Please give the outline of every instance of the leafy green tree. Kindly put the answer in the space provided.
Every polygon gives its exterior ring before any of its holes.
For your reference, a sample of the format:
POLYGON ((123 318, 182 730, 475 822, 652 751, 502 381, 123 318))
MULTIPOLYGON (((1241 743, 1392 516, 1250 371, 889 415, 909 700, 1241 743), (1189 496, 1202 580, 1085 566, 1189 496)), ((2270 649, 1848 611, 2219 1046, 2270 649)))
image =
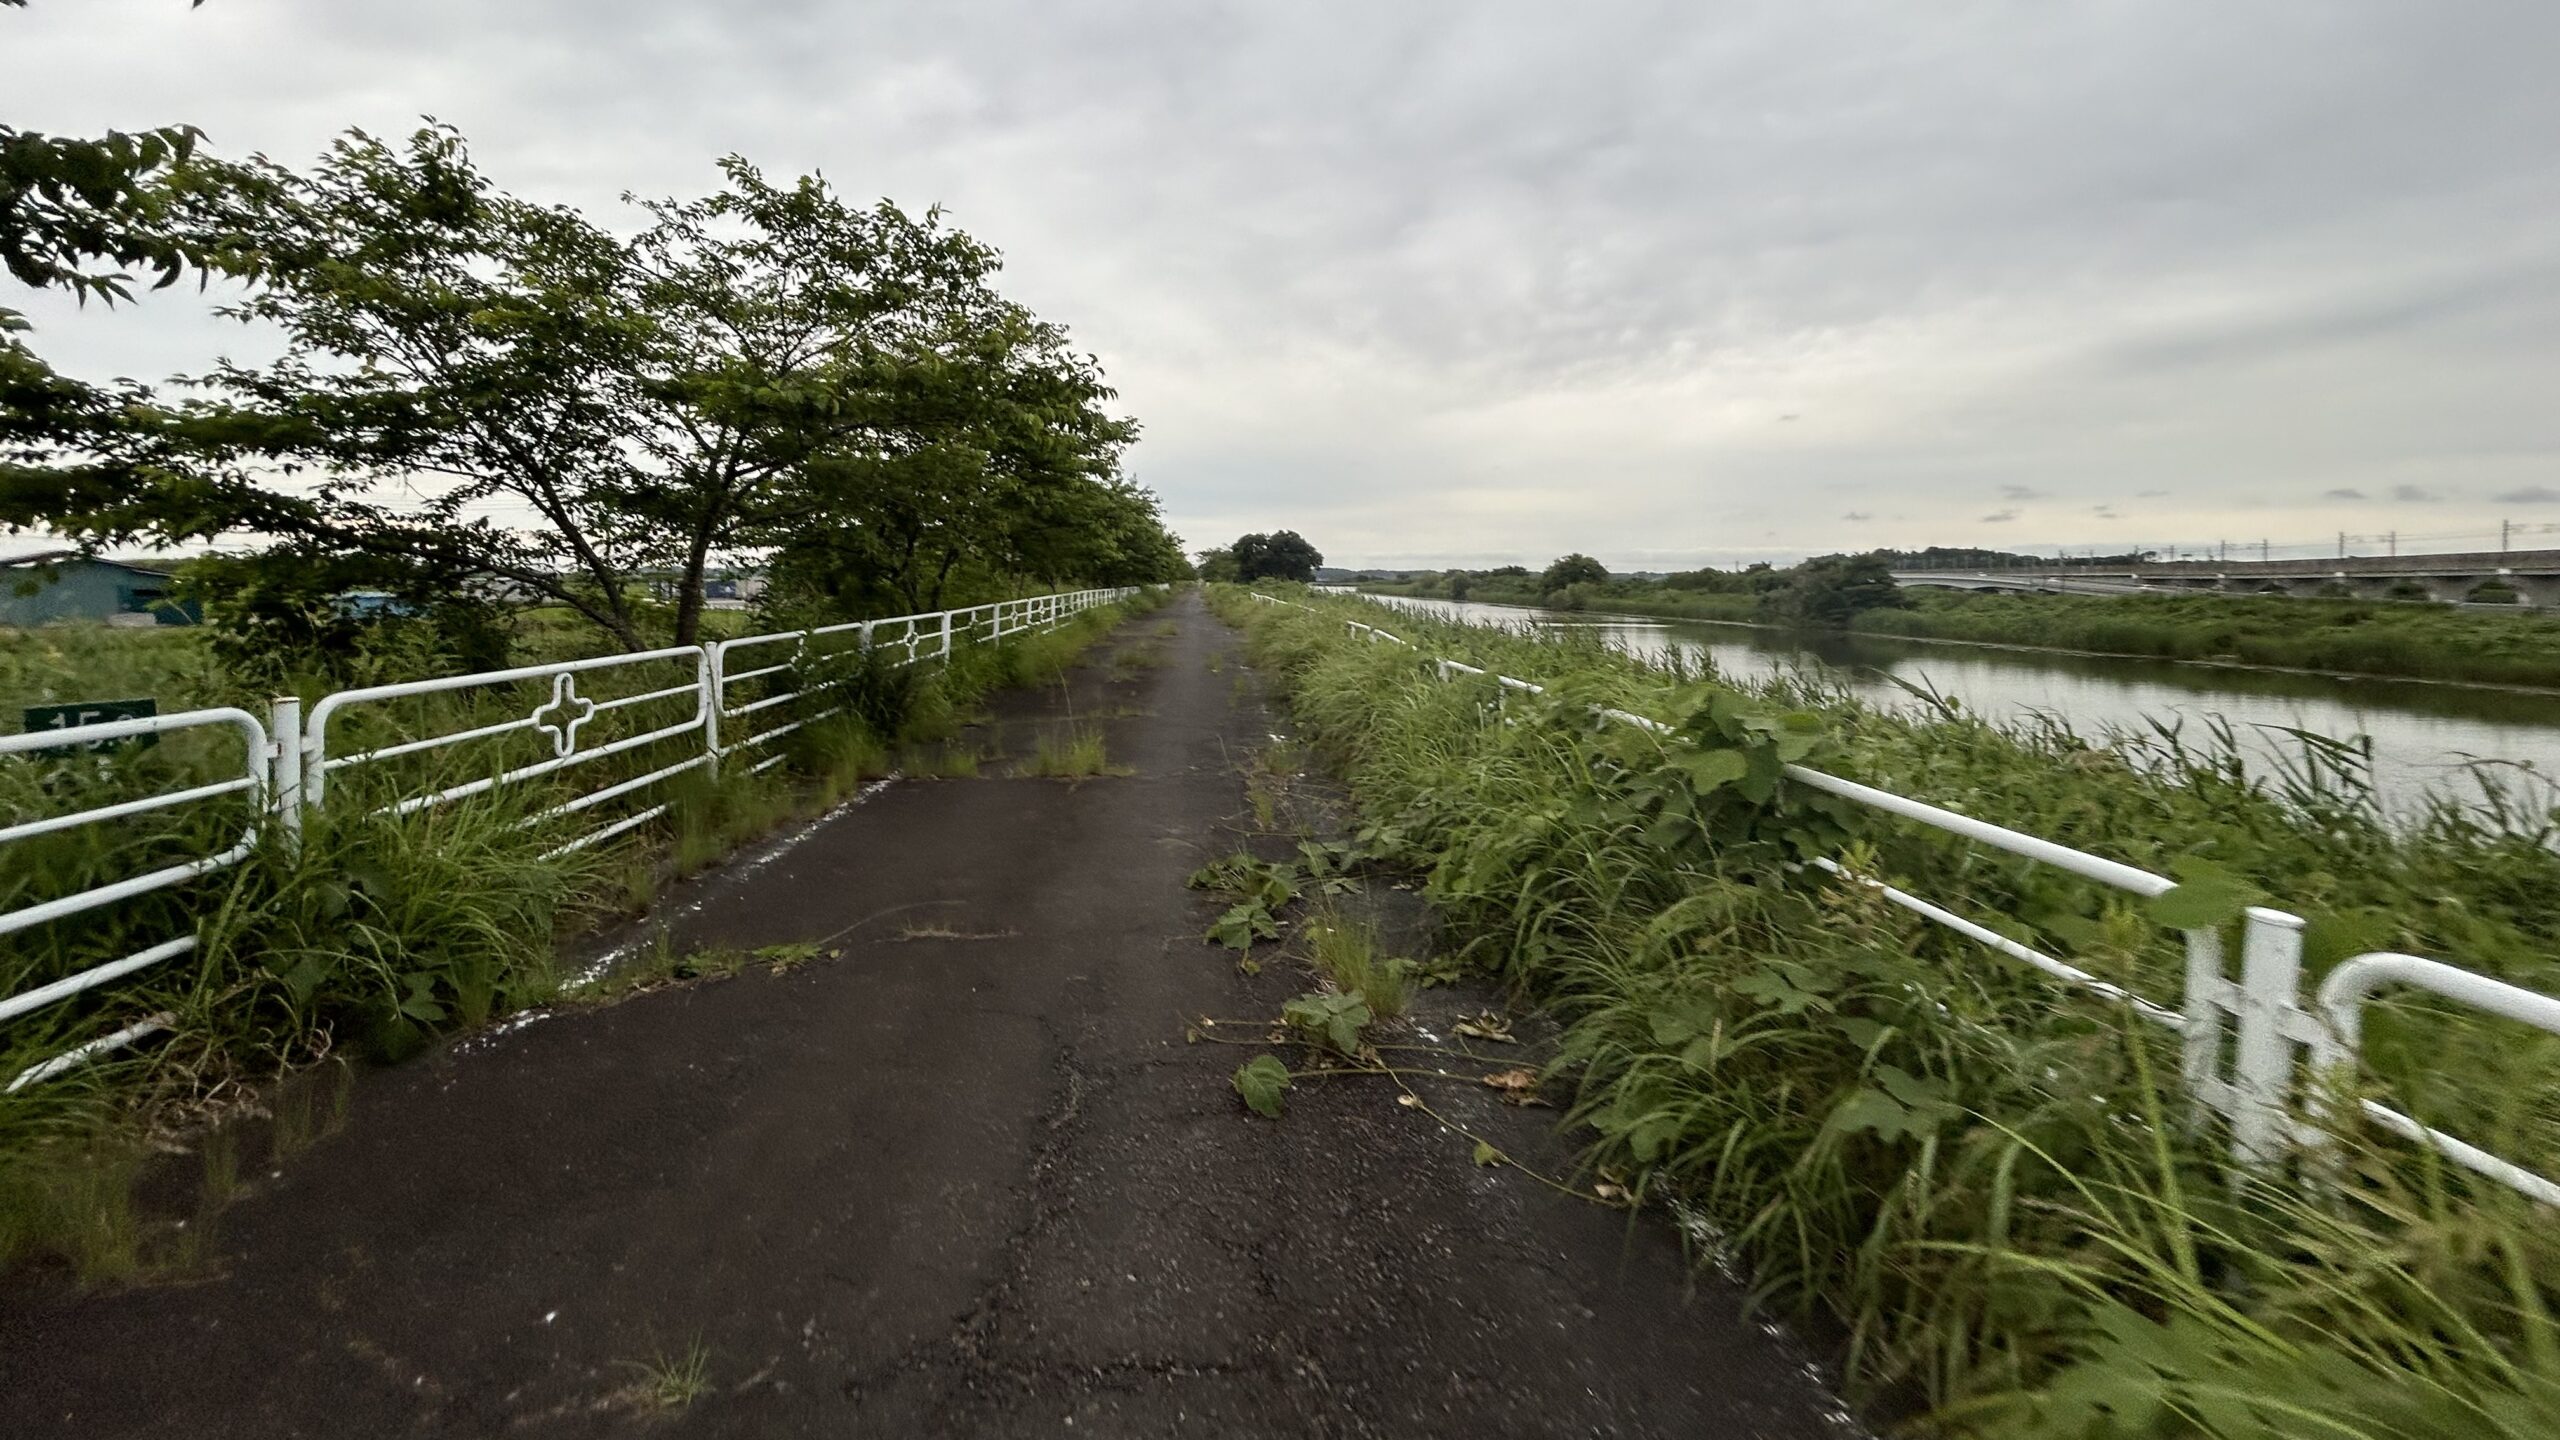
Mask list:
POLYGON ((1553 561, 1541 577, 1541 588, 1548 591, 1561 590, 1574 585, 1598 585, 1607 583, 1609 574, 1601 563, 1588 555, 1572 553, 1553 561))
POLYGON ((1235 560, 1238 580, 1246 582, 1266 578, 1306 582, 1312 582, 1324 556, 1295 531, 1280 531, 1267 534, 1255 533, 1242 536, 1229 549, 1235 560))
MULTIPOLYGON (((628 647, 651 643, 653 586, 672 591, 677 642, 698 638, 707 570, 728 557, 761 552, 826 596, 936 601, 956 571, 1055 578, 1167 578, 1181 561, 1147 494, 1117 477, 1117 459, 1136 427, 1100 409, 1111 393, 1060 332, 992 292, 995 253, 927 215, 845 205, 814 177, 779 186, 734 156, 713 196, 647 203, 648 226, 622 241, 574 212, 496 193, 453 130, 429 126, 398 146, 350 132, 305 176, 262 163, 223 167, 203 191, 190 242, 261 272, 262 285, 229 313, 279 328, 286 353, 265 366, 225 365, 201 382, 212 397, 79 437, 117 464, 11 475, 0 518, 55 527, 93 544, 144 538, 163 544, 229 534, 267 537, 275 565, 478 579, 578 611, 628 647)), ((233 566, 225 578, 259 594, 293 596, 293 585, 233 566)))
POLYGON ((1830 629, 1844 629, 1863 611, 1890 608, 1908 608, 1911 603, 1891 577, 1891 561, 1882 554, 1871 553, 1855 556, 1834 555, 1815 558, 1797 567, 1784 586, 1763 592, 1758 603, 1765 615, 1797 624, 1830 629))
MULTIPOLYGON (((154 272, 153 288, 166 288, 190 272, 248 269, 244 258, 223 253, 187 232, 177 220, 190 189, 190 160, 201 137, 193 127, 177 126, 92 139, 57 137, 0 125, 0 265, 29 288, 54 288, 109 306, 133 300, 134 271, 154 272)), ((68 483, 106 489, 136 484, 146 472, 120 441, 148 409, 149 390, 129 383, 99 386, 57 373, 23 339, 30 328, 21 312, 0 306, 0 523, 19 530, 39 523, 44 498, 68 483)))

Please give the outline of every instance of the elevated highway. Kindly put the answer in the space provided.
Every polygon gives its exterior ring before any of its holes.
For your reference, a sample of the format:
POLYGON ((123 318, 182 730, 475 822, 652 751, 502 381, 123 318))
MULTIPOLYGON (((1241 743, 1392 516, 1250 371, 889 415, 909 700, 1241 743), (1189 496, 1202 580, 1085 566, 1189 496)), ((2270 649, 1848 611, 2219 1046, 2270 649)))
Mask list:
POLYGON ((2560 606, 2560 549, 2303 560, 2247 561, 2209 560, 2103 564, 2053 563, 2045 566, 1903 569, 1892 572, 1897 584, 1963 589, 2108 595, 2177 594, 2204 592, 2466 602, 2485 586, 2501 584, 2514 592, 2519 604, 2536 607, 2560 606))

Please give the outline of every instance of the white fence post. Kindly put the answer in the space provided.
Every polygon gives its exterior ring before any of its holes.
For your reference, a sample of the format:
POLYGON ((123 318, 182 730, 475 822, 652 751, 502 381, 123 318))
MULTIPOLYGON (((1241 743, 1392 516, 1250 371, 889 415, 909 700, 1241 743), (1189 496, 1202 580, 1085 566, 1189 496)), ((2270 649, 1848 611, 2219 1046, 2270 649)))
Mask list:
POLYGON ((952 655, 953 643, 953 621, 952 612, 945 610, 941 617, 940 657, 947 662, 952 655))
POLYGON ((2182 1011, 2183 1076, 2191 1109, 2199 1125, 2205 1116, 2222 1108, 2212 1100, 2223 1088, 2220 1072, 2229 1018, 2237 1013, 2237 992, 2227 974, 2223 940, 2220 931, 2208 928, 2185 931, 2186 963, 2182 1011))
POLYGON ((2234 1057, 2233 1147, 2236 1158, 2246 1164, 2269 1166, 2281 1161, 2289 1147, 2291 1095, 2294 1075, 2294 1017, 2301 1013, 2299 1002, 2303 922, 2297 915, 2254 905, 2246 911, 2234 1057))
POLYGON ((304 741, 301 722, 301 702, 298 696, 280 695, 271 700, 269 728, 269 786, 265 802, 277 821, 280 839, 289 854, 298 852, 303 822, 304 788, 303 775, 304 741))
POLYGON ((725 702, 725 654, 727 641, 704 645, 697 677, 701 693, 707 773, 714 781, 718 779, 721 754, 719 715, 725 702))

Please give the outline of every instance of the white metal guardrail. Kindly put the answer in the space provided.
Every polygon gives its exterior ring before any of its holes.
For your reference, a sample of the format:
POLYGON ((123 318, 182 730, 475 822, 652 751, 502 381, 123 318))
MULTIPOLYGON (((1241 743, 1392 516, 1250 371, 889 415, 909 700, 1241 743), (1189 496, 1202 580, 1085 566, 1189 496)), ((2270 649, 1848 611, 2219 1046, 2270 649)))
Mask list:
MULTIPOLYGON (((557 821, 622 801, 642 801, 677 777, 759 751, 787 734, 846 709, 818 673, 826 660, 877 656, 894 667, 950 658, 958 648, 1051 629, 1080 613, 1134 596, 1142 586, 1055 593, 958 609, 334 692, 304 711, 298 697, 279 697, 264 721, 242 709, 220 708, 0 737, 0 760, 200 729, 233 729, 244 739, 236 774, 166 792, 0 825, 0 845, 239 794, 250 817, 239 837, 220 849, 0 913, 0 937, 12 937, 240 865, 259 853, 264 822, 292 843, 308 814, 338 798, 381 814, 407 815, 624 756, 640 757, 642 769, 559 799, 525 817, 526 826, 557 821), (447 729, 398 708, 486 706, 527 689, 537 698, 526 714, 447 729)), ((0 1025, 194 951, 200 937, 191 931, 0 998, 0 1025)), ((17 1091, 166 1028, 170 1017, 155 1014, 64 1050, 10 1078, 4 1091, 17 1091)), ((667 813, 673 802, 662 797, 565 839, 551 855, 584 848, 634 830, 667 813)), ((786 758, 777 751, 750 764, 759 773, 786 758)))
MULTIPOLYGON (((2297 1115, 2296 1092, 2354 1096, 2360 1065, 2363 1006, 2377 991, 2394 986, 2420 989, 2473 1010, 2560 1034, 2560 999, 2433 960, 2393 953, 2360 954, 2325 976, 2310 1006, 2301 1001, 2302 919, 2281 909, 2253 905, 2243 912, 2240 975, 2230 976, 2219 929, 2183 930, 2186 962, 2180 1006, 2163 1006, 1938 905, 1817 856, 1814 866, 1880 892, 1887 900, 2083 991, 2126 1006, 2140 1017, 2181 1033, 2183 1082, 2196 1102, 2227 1120, 2234 1157, 2250 1165, 2274 1165, 2294 1153, 2318 1154, 2355 1115, 2440 1153, 2455 1164, 2559 1208, 2560 1183, 2365 1097, 2316 1118, 2297 1115)), ((2166 892, 2177 882, 2145 870, 1792 763, 1785 775, 1810 788, 2147 898, 2166 892)), ((1375 626, 1343 618, 1351 633, 1415 650, 1411 641, 1375 626)), ((1627 711, 1603 709, 1606 716, 1662 735, 1674 727, 1627 711)), ((1481 668, 1438 657, 1430 662, 1438 677, 1489 675, 1481 668)), ((1499 674, 1490 676, 1504 689, 1542 695, 1542 685, 1499 674)), ((1314 607, 1250 591, 1254 599, 1323 614, 1314 607)))
MULTIPOLYGON (((239 864, 256 852, 260 839, 257 819, 267 812, 273 750, 266 727, 246 710, 224 707, 0 737, 0 757, 59 750, 90 750, 103 744, 209 728, 236 729, 244 744, 239 773, 203 784, 65 814, 36 818, 0 827, 0 844, 190 805, 228 795, 246 795, 250 818, 237 838, 224 848, 0 914, 0 937, 12 936, 153 892, 167 890, 239 864)), ((193 951, 198 937, 187 932, 0 999, 1 1024, 193 951)), ((166 1016, 145 1018, 30 1067, 10 1079, 4 1090, 10 1093, 166 1027, 166 1016)))

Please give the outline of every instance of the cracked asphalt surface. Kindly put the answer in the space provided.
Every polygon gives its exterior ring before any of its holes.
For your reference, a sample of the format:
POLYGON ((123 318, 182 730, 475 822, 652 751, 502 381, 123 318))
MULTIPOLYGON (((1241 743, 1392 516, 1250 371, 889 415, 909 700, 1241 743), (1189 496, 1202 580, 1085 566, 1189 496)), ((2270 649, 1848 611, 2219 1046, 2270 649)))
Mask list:
MULTIPOLYGON (((1306 978, 1274 951, 1257 977, 1199 938, 1213 908, 1182 881, 1205 860, 1255 842, 1242 767, 1275 730, 1228 631, 1191 595, 1129 624, 1062 684, 999 702, 990 729, 1006 754, 1026 754, 1040 727, 1098 720, 1125 775, 1079 782, 989 777, 890 785, 795 840, 695 881, 662 906, 684 943, 744 947, 822 939, 843 954, 774 975, 764 967, 479 1036, 357 1082, 344 1128, 255 1182, 221 1219, 205 1277, 88 1295, 43 1277, 0 1288, 0 1435, 34 1436, 1145 1435, 1812 1437, 1854 1433, 1795 1346, 1744 1313, 1736 1291, 1691 1267, 1660 1218, 1610 1211, 1471 1158, 1471 1146, 1373 1080, 1301 1081, 1279 1123, 1246 1116, 1226 1078, 1254 1050, 1185 1042, 1187 1018, 1269 1016, 1306 978), (647 1364, 700 1344, 709 1390, 679 1410, 648 1403, 647 1364)), ((1561 1175, 1572 1154, 1550 1111, 1510 1110, 1477 1088, 1445 1103, 1525 1160, 1561 1175)), ((1429 991, 1419 1023, 1487 1004, 1487 995, 1429 991)), ((1383 895, 1391 926, 1428 929, 1410 896, 1383 895)))

